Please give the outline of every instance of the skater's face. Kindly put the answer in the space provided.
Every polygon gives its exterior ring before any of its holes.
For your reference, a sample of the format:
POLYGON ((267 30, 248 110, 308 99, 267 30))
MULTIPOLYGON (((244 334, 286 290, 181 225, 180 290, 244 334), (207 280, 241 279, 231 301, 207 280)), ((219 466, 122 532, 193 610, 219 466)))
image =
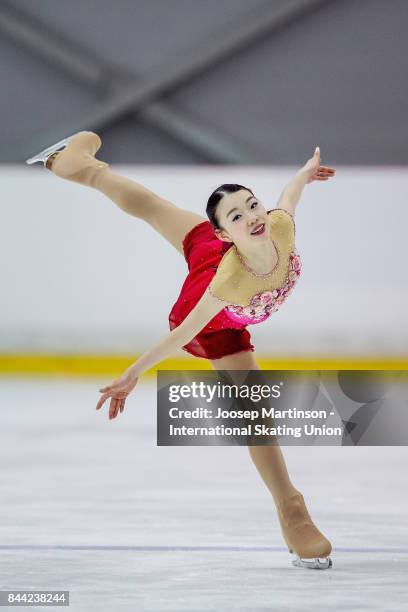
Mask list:
POLYGON ((258 242, 262 243, 269 240, 269 218, 265 208, 258 198, 245 189, 242 189, 236 192, 224 195, 217 206, 216 215, 219 225, 221 229, 214 230, 218 238, 227 242, 233 242, 239 248, 251 248, 258 242))

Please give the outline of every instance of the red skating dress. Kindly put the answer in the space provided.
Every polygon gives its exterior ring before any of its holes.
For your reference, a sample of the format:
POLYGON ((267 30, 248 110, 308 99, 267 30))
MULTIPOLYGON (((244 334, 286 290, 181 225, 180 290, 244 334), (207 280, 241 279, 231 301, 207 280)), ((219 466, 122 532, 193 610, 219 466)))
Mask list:
POLYGON ((277 310, 292 290, 301 272, 301 261, 295 247, 295 224, 292 216, 283 209, 276 208, 268 211, 270 222, 270 236, 278 255, 277 264, 271 273, 264 275, 255 274, 245 264, 234 245, 218 239, 209 221, 203 221, 189 231, 183 241, 184 255, 188 265, 189 273, 182 287, 180 294, 169 315, 170 330, 180 325, 201 298, 207 287, 212 294, 222 300, 231 302, 210 321, 183 349, 194 356, 210 359, 217 359, 237 352, 254 350, 246 325, 262 322, 277 310))

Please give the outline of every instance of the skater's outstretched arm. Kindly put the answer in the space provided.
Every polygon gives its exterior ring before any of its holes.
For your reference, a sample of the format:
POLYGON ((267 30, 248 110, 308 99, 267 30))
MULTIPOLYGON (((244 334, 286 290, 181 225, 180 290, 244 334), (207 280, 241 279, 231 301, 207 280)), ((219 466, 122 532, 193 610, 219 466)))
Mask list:
POLYGON ((112 398, 109 411, 109 418, 115 418, 119 412, 123 412, 126 397, 135 387, 140 376, 151 367, 160 362, 185 345, 191 340, 230 302, 222 301, 212 295, 207 289, 195 307, 180 325, 167 334, 148 350, 142 354, 140 358, 126 370, 123 376, 108 386, 99 390, 102 394, 96 407, 98 410, 108 398, 112 398))
POLYGON ((316 147, 313 157, 309 159, 303 167, 298 171, 294 177, 286 186, 283 191, 277 204, 277 207, 285 210, 294 216, 296 206, 299 201, 305 185, 315 180, 327 180, 335 174, 335 168, 321 166, 320 152, 320 148, 316 147))

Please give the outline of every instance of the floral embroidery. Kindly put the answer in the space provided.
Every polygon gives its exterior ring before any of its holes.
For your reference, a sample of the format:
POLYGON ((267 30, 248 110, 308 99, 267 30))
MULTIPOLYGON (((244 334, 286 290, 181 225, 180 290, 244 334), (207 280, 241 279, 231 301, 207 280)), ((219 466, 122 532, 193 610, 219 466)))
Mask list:
POLYGON ((280 288, 260 293, 254 296, 248 306, 231 305, 226 307, 225 310, 228 317, 236 322, 246 324, 253 324, 262 322, 278 309, 291 292, 297 281, 301 272, 301 262, 299 254, 294 249, 289 256, 289 267, 287 276, 285 282, 280 288))

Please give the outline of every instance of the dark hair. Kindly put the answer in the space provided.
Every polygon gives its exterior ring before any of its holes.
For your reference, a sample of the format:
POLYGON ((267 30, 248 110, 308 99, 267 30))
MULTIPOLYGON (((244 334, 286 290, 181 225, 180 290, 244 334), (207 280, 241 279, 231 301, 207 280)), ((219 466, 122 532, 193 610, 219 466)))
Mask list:
POLYGON ((206 208, 206 213, 211 223, 215 229, 222 229, 216 217, 216 211, 219 204, 221 200, 226 194, 230 193, 234 193, 238 191, 243 189, 249 191, 253 195, 254 195, 251 189, 242 185, 238 184, 223 184, 213 191, 208 200, 206 208))

